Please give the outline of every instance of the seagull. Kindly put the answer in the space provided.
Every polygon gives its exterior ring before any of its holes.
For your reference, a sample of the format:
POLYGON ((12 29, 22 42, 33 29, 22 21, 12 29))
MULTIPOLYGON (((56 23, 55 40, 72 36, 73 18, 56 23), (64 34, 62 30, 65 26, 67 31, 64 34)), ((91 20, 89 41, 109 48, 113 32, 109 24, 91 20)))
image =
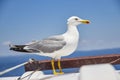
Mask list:
POLYGON ((33 41, 27 44, 23 45, 8 45, 10 46, 10 50, 21 52, 25 52, 39 54, 37 55, 43 56, 47 56, 52 58, 51 60, 51 64, 53 72, 54 75, 61 74, 65 73, 62 70, 62 69, 61 65, 60 60, 62 56, 67 56, 73 53, 76 49, 78 45, 79 39, 79 33, 77 27, 80 24, 89 24, 90 22, 89 20, 85 20, 80 18, 76 16, 73 16, 71 17, 67 20, 67 26, 68 24, 67 30, 66 32, 60 35, 57 35, 46 38, 42 40, 37 41, 33 41), (55 66, 54 63, 55 59, 56 60, 58 61, 57 65, 58 63, 59 72, 56 72, 55 66))

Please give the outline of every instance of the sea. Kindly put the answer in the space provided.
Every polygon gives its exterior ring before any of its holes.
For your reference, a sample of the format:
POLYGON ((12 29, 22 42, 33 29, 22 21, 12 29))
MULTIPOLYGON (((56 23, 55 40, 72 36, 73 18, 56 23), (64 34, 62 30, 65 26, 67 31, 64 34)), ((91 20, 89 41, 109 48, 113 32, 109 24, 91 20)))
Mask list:
MULTIPOLYGON (((23 55, 9 56, 4 56, 0 57, 0 72, 12 67, 13 67, 27 61, 31 58, 35 59, 36 60, 49 60, 52 58, 40 56, 33 54, 21 54, 23 55)), ((120 48, 115 48, 113 49, 105 49, 99 50, 85 51, 76 51, 72 54, 68 56, 64 57, 61 58, 72 58, 76 57, 91 56, 105 55, 108 54, 120 54, 120 48)), ((16 69, 5 74, 0 76, 1 77, 5 77, 16 76, 20 76, 25 72, 24 67, 24 66, 21 67, 16 69)), ((72 68, 68 69, 64 69, 62 70, 66 73, 74 72, 78 72, 79 70, 79 68, 72 68)), ((50 70, 44 70, 44 72, 43 70, 44 74, 52 74, 52 71, 50 70)), ((114 65, 115 69, 120 70, 120 65, 114 65)))

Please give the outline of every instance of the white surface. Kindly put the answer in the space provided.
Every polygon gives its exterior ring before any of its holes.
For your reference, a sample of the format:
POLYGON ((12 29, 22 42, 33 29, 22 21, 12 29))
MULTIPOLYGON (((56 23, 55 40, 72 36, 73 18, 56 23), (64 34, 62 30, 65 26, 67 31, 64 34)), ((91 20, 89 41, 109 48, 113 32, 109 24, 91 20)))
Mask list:
POLYGON ((33 71, 29 71, 25 73, 21 76, 21 80, 23 78, 25 80, 40 79, 44 76, 44 75, 42 71, 37 71, 33 73, 33 71), (28 75, 29 75, 29 76, 28 77, 28 75), (27 77, 26 78, 26 76, 27 76, 27 77))
POLYGON ((80 80, 119 80, 118 75, 118 74, 115 70, 113 66, 109 64, 100 64, 98 65, 89 65, 81 67, 80 72, 81 73, 80 76, 80 80))
MULTIPOLYGON (((20 80, 38 80, 50 77, 55 76, 53 75, 44 75, 42 71, 37 71, 33 73, 33 71, 27 71, 29 72, 25 72, 21 77, 20 80), (32 73, 34 74, 31 74, 32 73), (28 77, 28 75, 29 75, 29 76, 28 77)), ((21 76, 17 76, 15 77, 1 77, 0 80, 16 80, 21 76)))
MULTIPOLYGON (((48 75, 44 75, 41 79, 42 80, 80 80, 79 75, 81 74, 77 73, 69 73, 71 74, 57 75, 59 76, 48 75)), ((1 77, 0 80, 16 80, 20 77, 18 76, 14 77, 1 77)), ((38 78, 39 77, 40 77, 39 75, 38 77, 34 79, 28 79, 31 80, 41 80, 38 78)), ((120 77, 120 74, 117 76, 120 77)), ((27 79, 23 79, 21 80, 25 80, 27 79)), ((87 76, 88 75, 84 76, 87 77, 87 76)), ((120 80, 120 78, 117 79, 120 80)))
MULTIPOLYGON (((71 73, 69 74, 59 75, 46 78, 45 79, 46 80, 78 80, 79 76, 78 78, 79 74, 80 73, 71 73)), ((44 77, 43 79, 44 80, 44 77)))
POLYGON ((24 73, 21 77, 22 80, 39 80, 45 78, 55 76, 53 75, 43 75, 45 74, 41 71, 37 71, 33 73, 33 71, 29 71, 25 73, 24 73), (31 74, 32 73, 34 74, 31 74), (28 77, 28 75, 29 75, 29 76, 28 77), (27 77, 26 78, 26 76, 27 76, 27 77))
MULTIPOLYGON (((27 72, 22 75, 22 78, 25 77, 25 78, 21 80, 120 80, 120 70, 118 70, 116 71, 112 65, 108 64, 102 64, 100 65, 88 65, 84 66, 80 69, 80 73, 70 73, 61 75, 57 75, 55 76, 51 74, 52 75, 44 75, 42 71, 37 71, 33 74, 27 77, 24 76, 26 76, 32 73, 34 71, 31 71, 27 72)), ((19 76, 17 77, 1 77, 0 80, 16 80, 20 77, 19 76)))
POLYGON ((16 80, 20 77, 17 76, 15 77, 1 77, 0 80, 16 80))

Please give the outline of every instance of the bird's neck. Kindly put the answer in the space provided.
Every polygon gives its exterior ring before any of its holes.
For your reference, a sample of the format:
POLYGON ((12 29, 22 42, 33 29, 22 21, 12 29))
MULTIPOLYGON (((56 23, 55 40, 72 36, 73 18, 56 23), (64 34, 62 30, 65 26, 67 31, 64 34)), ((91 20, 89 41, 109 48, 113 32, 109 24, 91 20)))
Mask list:
POLYGON ((79 33, 77 27, 78 26, 68 25, 68 28, 65 34, 65 35, 78 36, 79 36, 79 33))

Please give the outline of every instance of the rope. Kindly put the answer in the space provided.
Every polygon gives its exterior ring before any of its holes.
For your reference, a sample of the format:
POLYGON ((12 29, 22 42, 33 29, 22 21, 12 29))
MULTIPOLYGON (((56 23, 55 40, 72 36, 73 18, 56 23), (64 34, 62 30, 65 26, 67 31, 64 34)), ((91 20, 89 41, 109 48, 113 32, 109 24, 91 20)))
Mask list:
POLYGON ((35 72, 40 70, 40 68, 37 69, 33 71, 33 72, 23 77, 21 76, 16 80, 22 80, 27 77, 29 77, 28 80, 30 79, 30 78, 35 72))
POLYGON ((116 59, 110 62, 110 64, 112 64, 120 60, 120 58, 119 58, 117 59, 116 59))
POLYGON ((1 72, 0 71, 0 76, 11 71, 24 65, 28 63, 29 62, 25 62, 23 63, 22 63, 18 65, 7 69, 1 72))

